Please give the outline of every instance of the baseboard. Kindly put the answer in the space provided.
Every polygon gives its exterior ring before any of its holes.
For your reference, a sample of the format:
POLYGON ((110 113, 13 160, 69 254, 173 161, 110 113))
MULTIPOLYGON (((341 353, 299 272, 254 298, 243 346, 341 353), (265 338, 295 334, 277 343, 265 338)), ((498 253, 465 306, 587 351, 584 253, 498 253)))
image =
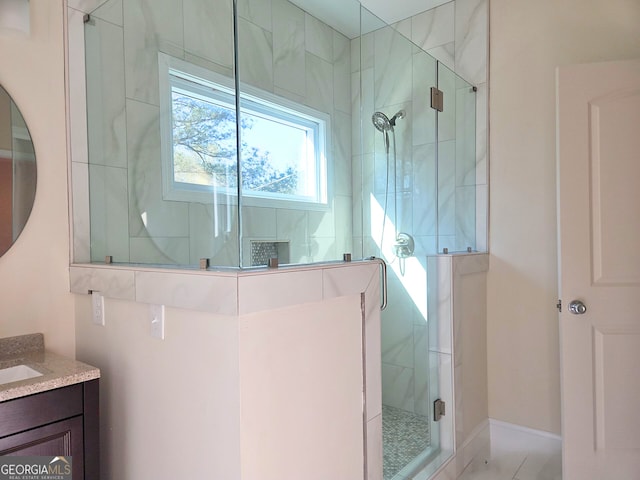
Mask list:
POLYGON ((492 426, 497 426, 510 429, 521 432, 557 440, 562 442, 562 436, 549 432, 538 430, 523 426, 490 418, 488 423, 492 426))

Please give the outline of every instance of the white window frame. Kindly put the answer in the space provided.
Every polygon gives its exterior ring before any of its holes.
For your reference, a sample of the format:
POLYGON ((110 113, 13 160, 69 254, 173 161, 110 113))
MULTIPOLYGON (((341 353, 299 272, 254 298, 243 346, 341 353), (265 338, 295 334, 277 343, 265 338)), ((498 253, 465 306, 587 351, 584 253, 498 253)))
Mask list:
MULTIPOLYGON (((237 189, 216 189, 212 187, 174 181, 173 150, 172 92, 174 87, 196 97, 230 103, 222 97, 229 96, 235 100, 235 87, 233 79, 226 76, 159 52, 160 122, 163 197, 165 200, 223 204, 237 204, 237 189)), ((330 115, 251 86, 241 84, 241 111, 248 104, 251 111, 286 120, 295 125, 294 119, 303 119, 302 125, 313 130, 316 137, 315 167, 317 198, 268 192, 243 191, 243 206, 314 210, 328 210, 332 187, 328 180, 333 169, 329 160, 331 149, 330 135, 331 129, 330 115)))

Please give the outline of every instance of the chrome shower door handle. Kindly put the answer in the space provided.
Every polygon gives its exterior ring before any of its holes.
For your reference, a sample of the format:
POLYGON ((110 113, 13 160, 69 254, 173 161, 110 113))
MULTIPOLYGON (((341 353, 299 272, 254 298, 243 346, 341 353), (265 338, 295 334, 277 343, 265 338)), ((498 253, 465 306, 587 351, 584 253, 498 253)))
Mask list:
POLYGON ((382 258, 371 256, 366 259, 378 262, 381 268, 381 303, 380 310, 382 311, 386 309, 387 305, 387 267, 386 262, 382 258))
POLYGON ((587 309, 586 305, 581 301, 579 300, 573 300, 569 305, 569 309, 570 313, 577 315, 581 315, 585 313, 586 313, 587 309))

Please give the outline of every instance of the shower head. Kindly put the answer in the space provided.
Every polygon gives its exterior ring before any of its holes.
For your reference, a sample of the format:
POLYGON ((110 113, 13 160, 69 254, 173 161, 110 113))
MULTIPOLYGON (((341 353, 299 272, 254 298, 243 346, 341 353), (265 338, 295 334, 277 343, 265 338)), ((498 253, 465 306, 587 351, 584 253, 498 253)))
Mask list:
POLYGON ((381 132, 385 133, 389 130, 392 129, 392 125, 388 117, 384 113, 380 112, 375 112, 372 116, 372 121, 376 129, 381 132))
POLYGON ((372 121, 376 129, 381 132, 386 132, 393 129, 395 127, 397 119, 403 119, 406 115, 406 110, 399 110, 390 120, 383 112, 375 112, 372 116, 372 121))
POLYGON ((406 112, 403 108, 402 110, 399 110, 389 121, 390 124, 393 128, 396 124, 396 120, 398 119, 402 119, 406 117, 406 112))

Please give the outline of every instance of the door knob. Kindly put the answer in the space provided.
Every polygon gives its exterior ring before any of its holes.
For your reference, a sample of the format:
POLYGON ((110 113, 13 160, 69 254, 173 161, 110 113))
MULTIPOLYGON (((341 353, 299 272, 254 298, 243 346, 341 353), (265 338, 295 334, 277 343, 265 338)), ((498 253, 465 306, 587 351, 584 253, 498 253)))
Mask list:
POLYGON ((587 309, 586 305, 581 301, 579 300, 573 300, 569 305, 569 310, 572 314, 579 315, 586 313, 587 309))

